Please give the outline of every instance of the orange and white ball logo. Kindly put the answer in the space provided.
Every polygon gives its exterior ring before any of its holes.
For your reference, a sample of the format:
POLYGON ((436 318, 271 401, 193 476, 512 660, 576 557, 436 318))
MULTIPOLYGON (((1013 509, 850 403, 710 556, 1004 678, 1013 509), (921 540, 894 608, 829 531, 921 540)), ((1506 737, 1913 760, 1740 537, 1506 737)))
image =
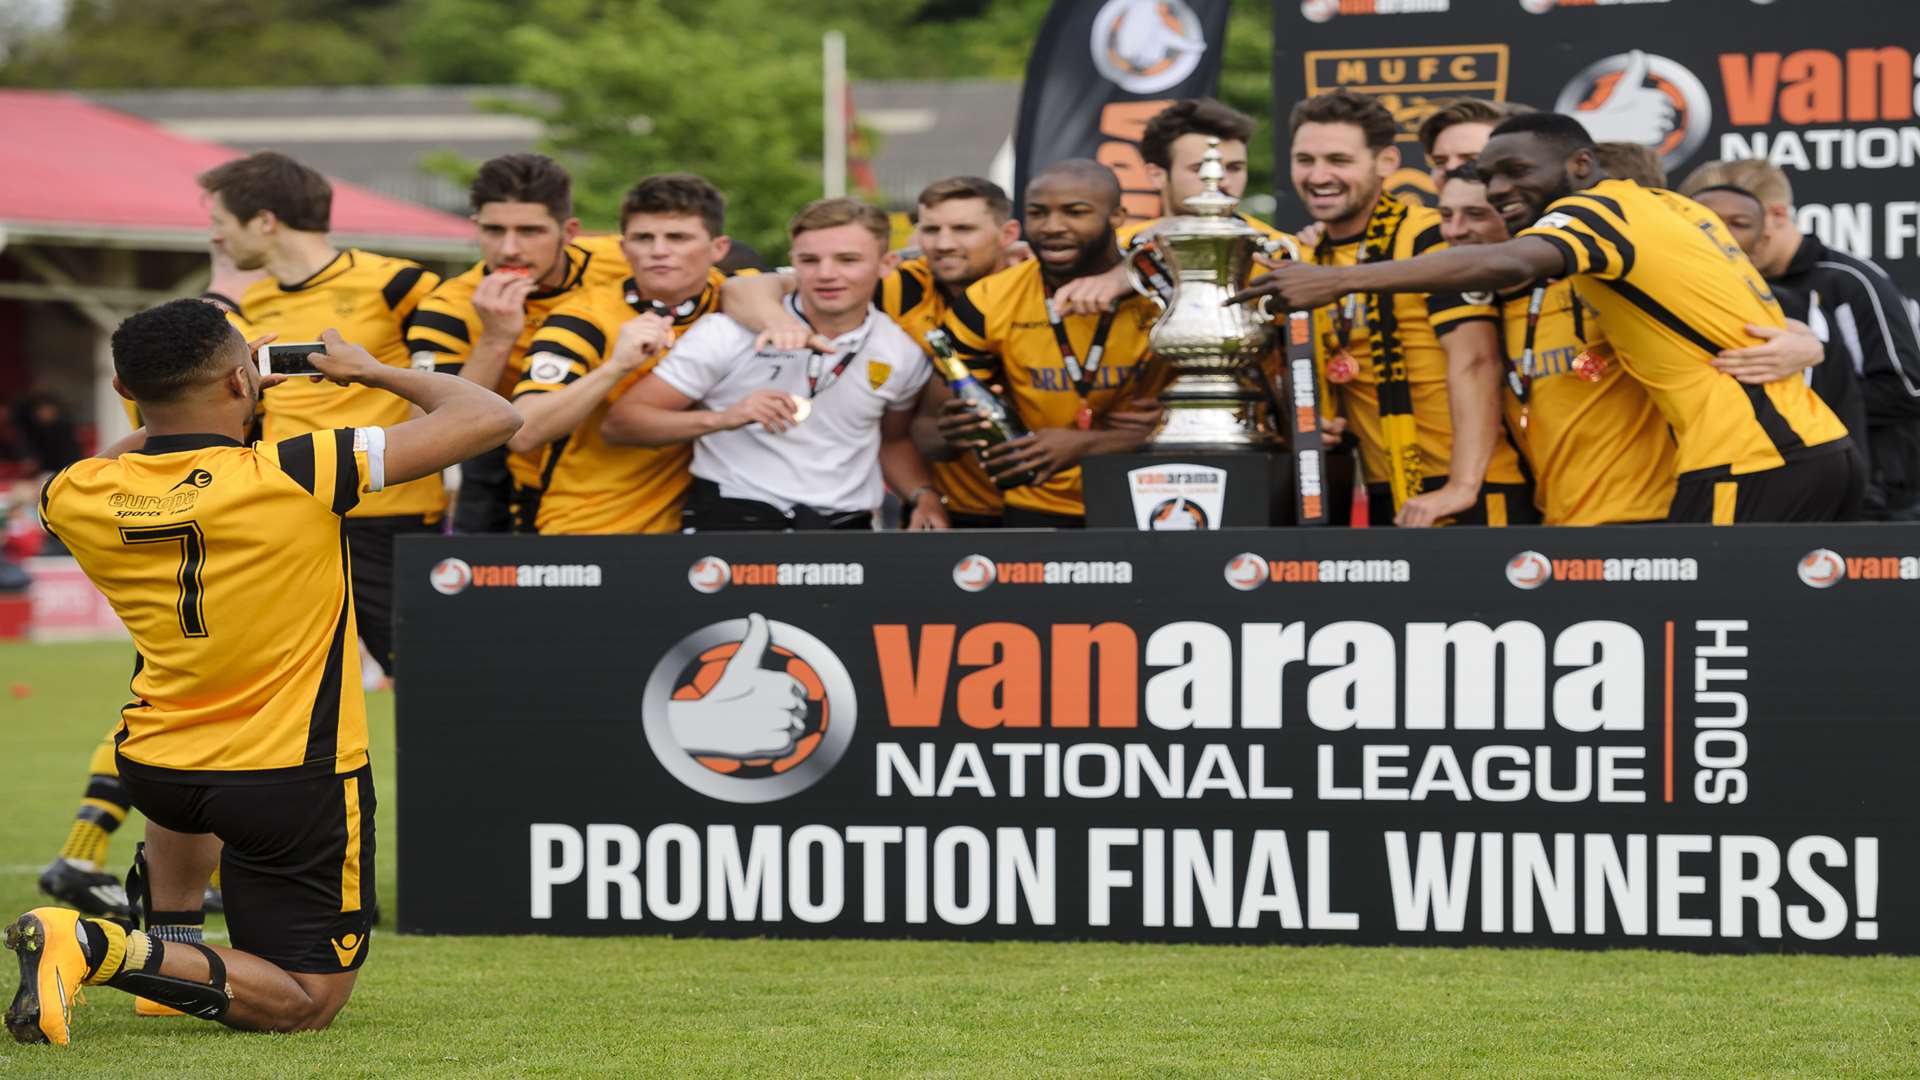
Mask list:
POLYGON ((1108 0, 1094 16, 1090 46, 1094 65, 1101 75, 1124 90, 1137 94, 1155 94, 1171 89, 1191 77, 1204 58, 1207 44, 1200 18, 1184 0, 1108 0))
POLYGON ((1235 589, 1242 591, 1252 591, 1264 583, 1268 576, 1268 562, 1262 557, 1253 553, 1241 553, 1230 559, 1225 568, 1224 575, 1226 582, 1235 589))
POLYGON ((964 557, 956 564, 953 571, 953 580, 956 586, 967 592, 979 592, 994 584, 997 578, 997 568, 992 560, 982 555, 975 554, 964 557))
POLYGON ((1541 553, 1529 550, 1514 556, 1506 565, 1505 572, 1508 580, 1514 587, 1525 590, 1536 589, 1551 579, 1552 573, 1551 562, 1541 553))
POLYGON ((717 593, 726 587, 731 579, 731 567, 726 561, 715 556, 706 556, 696 561, 688 571, 688 582, 696 591, 707 594, 717 593))
POLYGON ((1304 17, 1310 21, 1318 23, 1328 22, 1340 12, 1340 0, 1303 0, 1301 10, 1304 17))
POLYGON ((440 561, 430 573, 430 581, 434 589, 444 595, 454 595, 463 591, 472 583, 473 575, 470 565, 460 558, 448 558, 440 561))
POLYGON ((1797 572, 1803 583, 1812 588, 1821 589, 1829 588, 1844 578, 1846 567, 1844 558, 1832 549, 1819 548, 1809 552, 1797 563, 1797 572))

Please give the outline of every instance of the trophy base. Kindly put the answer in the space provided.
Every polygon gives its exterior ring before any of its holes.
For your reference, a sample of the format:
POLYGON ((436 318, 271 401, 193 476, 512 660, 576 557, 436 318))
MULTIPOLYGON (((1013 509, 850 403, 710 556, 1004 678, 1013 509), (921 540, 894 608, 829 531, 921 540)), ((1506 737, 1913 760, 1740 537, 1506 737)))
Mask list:
POLYGON ((1207 450, 1269 450, 1281 446, 1267 400, 1257 385, 1248 386, 1248 380, 1257 377, 1244 372, 1183 373, 1159 396, 1167 411, 1165 422, 1146 443, 1147 452, 1177 452, 1207 450))
POLYGON ((1293 458, 1289 452, 1251 449, 1162 452, 1151 446, 1147 452, 1090 456, 1081 463, 1087 526, 1152 531, 1190 531, 1222 528, 1284 526, 1297 524, 1293 458))

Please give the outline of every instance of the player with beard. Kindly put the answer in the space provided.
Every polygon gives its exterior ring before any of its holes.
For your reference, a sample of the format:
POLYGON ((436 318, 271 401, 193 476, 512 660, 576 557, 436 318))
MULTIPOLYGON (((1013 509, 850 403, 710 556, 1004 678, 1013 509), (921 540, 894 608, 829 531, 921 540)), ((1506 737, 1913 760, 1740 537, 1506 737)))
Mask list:
POLYGON ((1759 275, 1714 213, 1681 196, 1607 176, 1597 165, 1595 144, 1578 120, 1561 114, 1534 114, 1503 121, 1482 151, 1477 166, 1487 177, 1487 197, 1517 237, 1506 242, 1357 267, 1279 267, 1233 298, 1245 303, 1269 296, 1290 309, 1312 309, 1358 289, 1390 294, 1437 289, 1512 289, 1563 276, 1593 308, 1616 361, 1646 389, 1674 432, 1679 477, 1667 520, 1706 523, 1836 520, 1850 513, 1860 496, 1861 478, 1844 425, 1799 378, 1788 377, 1757 385, 1745 384, 1713 366, 1722 350, 1751 343, 1748 324, 1784 328, 1787 321, 1759 275))
MULTIPOLYGON (((1079 462, 1088 455, 1137 449, 1158 419, 1158 405, 1136 377, 1149 352, 1148 332, 1158 313, 1144 297, 1132 296, 1099 313, 1068 314, 1053 302, 1056 292, 1072 281, 1110 272, 1121 260, 1115 232, 1124 219, 1119 181, 1108 167, 1087 159, 1069 159, 1044 168, 1029 181, 1024 208, 1025 231, 1036 258, 978 281, 954 301, 945 325, 960 354, 983 382, 1003 388, 1030 434, 993 447, 985 460, 988 473, 998 475, 1035 470, 1038 482, 1007 491, 1005 524, 1010 527, 1080 527, 1085 523, 1079 462)), ((955 399, 942 410, 941 430, 956 447, 972 450, 981 420, 970 403, 955 399)))
MULTIPOLYGON (((872 301, 925 349, 925 333, 940 326, 953 300, 975 282, 1018 261, 1019 224, 1011 219, 1011 202, 999 185, 979 177, 957 176, 933 182, 918 195, 915 235, 918 253, 881 278, 872 301)), ((939 436, 935 416, 952 395, 943 380, 930 379, 923 394, 915 424, 916 442, 928 459, 935 489, 945 500, 955 528, 998 527, 1005 500, 972 453, 957 453, 939 436)), ((726 314, 757 333, 758 347, 784 350, 814 348, 830 351, 831 344, 790 313, 781 298, 797 286, 792 274, 736 277, 722 287, 722 307, 726 314)))
MULTIPOLYGON (((616 236, 579 237, 579 220, 573 216, 570 177, 555 161, 540 154, 514 153, 483 162, 470 188, 470 203, 482 259, 469 270, 442 283, 421 302, 408 326, 408 348, 416 368, 459 375, 508 397, 524 373, 526 349, 547 316, 581 289, 619 283, 628 273, 616 236)), ((458 533, 497 533, 511 530, 513 485, 505 446, 463 464, 453 524, 458 533)))
MULTIPOLYGON (((1445 290, 1394 295, 1364 289, 1330 296, 1314 317, 1318 360, 1330 401, 1344 414, 1328 423, 1336 432, 1344 426, 1357 438, 1371 524, 1411 527, 1451 523, 1499 525, 1537 521, 1518 455, 1500 424, 1501 359, 1491 294, 1468 296, 1445 290)), ((1445 247, 1437 211, 1401 201, 1383 188, 1399 165, 1398 125, 1378 100, 1346 92, 1334 92, 1303 101, 1292 111, 1292 179, 1299 196, 1324 233, 1311 252, 1311 261, 1326 268, 1407 260, 1445 247)), ((1336 514, 1346 501, 1334 498, 1336 514)))

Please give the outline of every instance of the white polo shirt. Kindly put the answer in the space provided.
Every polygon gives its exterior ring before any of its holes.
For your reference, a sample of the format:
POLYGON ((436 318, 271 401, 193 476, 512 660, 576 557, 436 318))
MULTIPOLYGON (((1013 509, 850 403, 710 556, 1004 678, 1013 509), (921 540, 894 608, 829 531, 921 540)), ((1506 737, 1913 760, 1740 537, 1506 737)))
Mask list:
POLYGON ((757 423, 696 439, 691 474, 717 484, 723 496, 760 501, 789 511, 799 504, 824 512, 872 511, 883 499, 883 482, 878 460, 881 420, 888 410, 911 410, 931 373, 931 362, 908 334, 870 304, 863 325, 834 339, 837 352, 819 357, 817 377, 809 389, 809 351, 754 350, 754 333, 720 312, 708 315, 688 330, 652 371, 668 385, 717 413, 738 404, 754 391, 771 387, 811 401, 807 419, 782 433, 770 433, 757 423))

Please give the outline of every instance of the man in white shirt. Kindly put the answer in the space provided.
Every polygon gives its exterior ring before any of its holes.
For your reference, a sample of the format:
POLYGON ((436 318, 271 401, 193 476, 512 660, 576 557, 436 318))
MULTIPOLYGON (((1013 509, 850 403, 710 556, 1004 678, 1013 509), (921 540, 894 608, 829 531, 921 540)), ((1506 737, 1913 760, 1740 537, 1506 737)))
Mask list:
POLYGON ((787 301, 793 314, 832 342, 835 351, 755 349, 755 333, 723 314, 708 315, 685 333, 651 373, 613 404, 600 430, 608 444, 657 446, 694 441, 693 483, 683 516, 691 531, 830 529, 869 529, 883 493, 883 478, 910 508, 909 529, 945 529, 950 523, 925 462, 910 436, 917 396, 932 372, 921 347, 870 303, 892 231, 884 212, 853 199, 821 199, 805 207, 789 224, 798 293, 787 301))

